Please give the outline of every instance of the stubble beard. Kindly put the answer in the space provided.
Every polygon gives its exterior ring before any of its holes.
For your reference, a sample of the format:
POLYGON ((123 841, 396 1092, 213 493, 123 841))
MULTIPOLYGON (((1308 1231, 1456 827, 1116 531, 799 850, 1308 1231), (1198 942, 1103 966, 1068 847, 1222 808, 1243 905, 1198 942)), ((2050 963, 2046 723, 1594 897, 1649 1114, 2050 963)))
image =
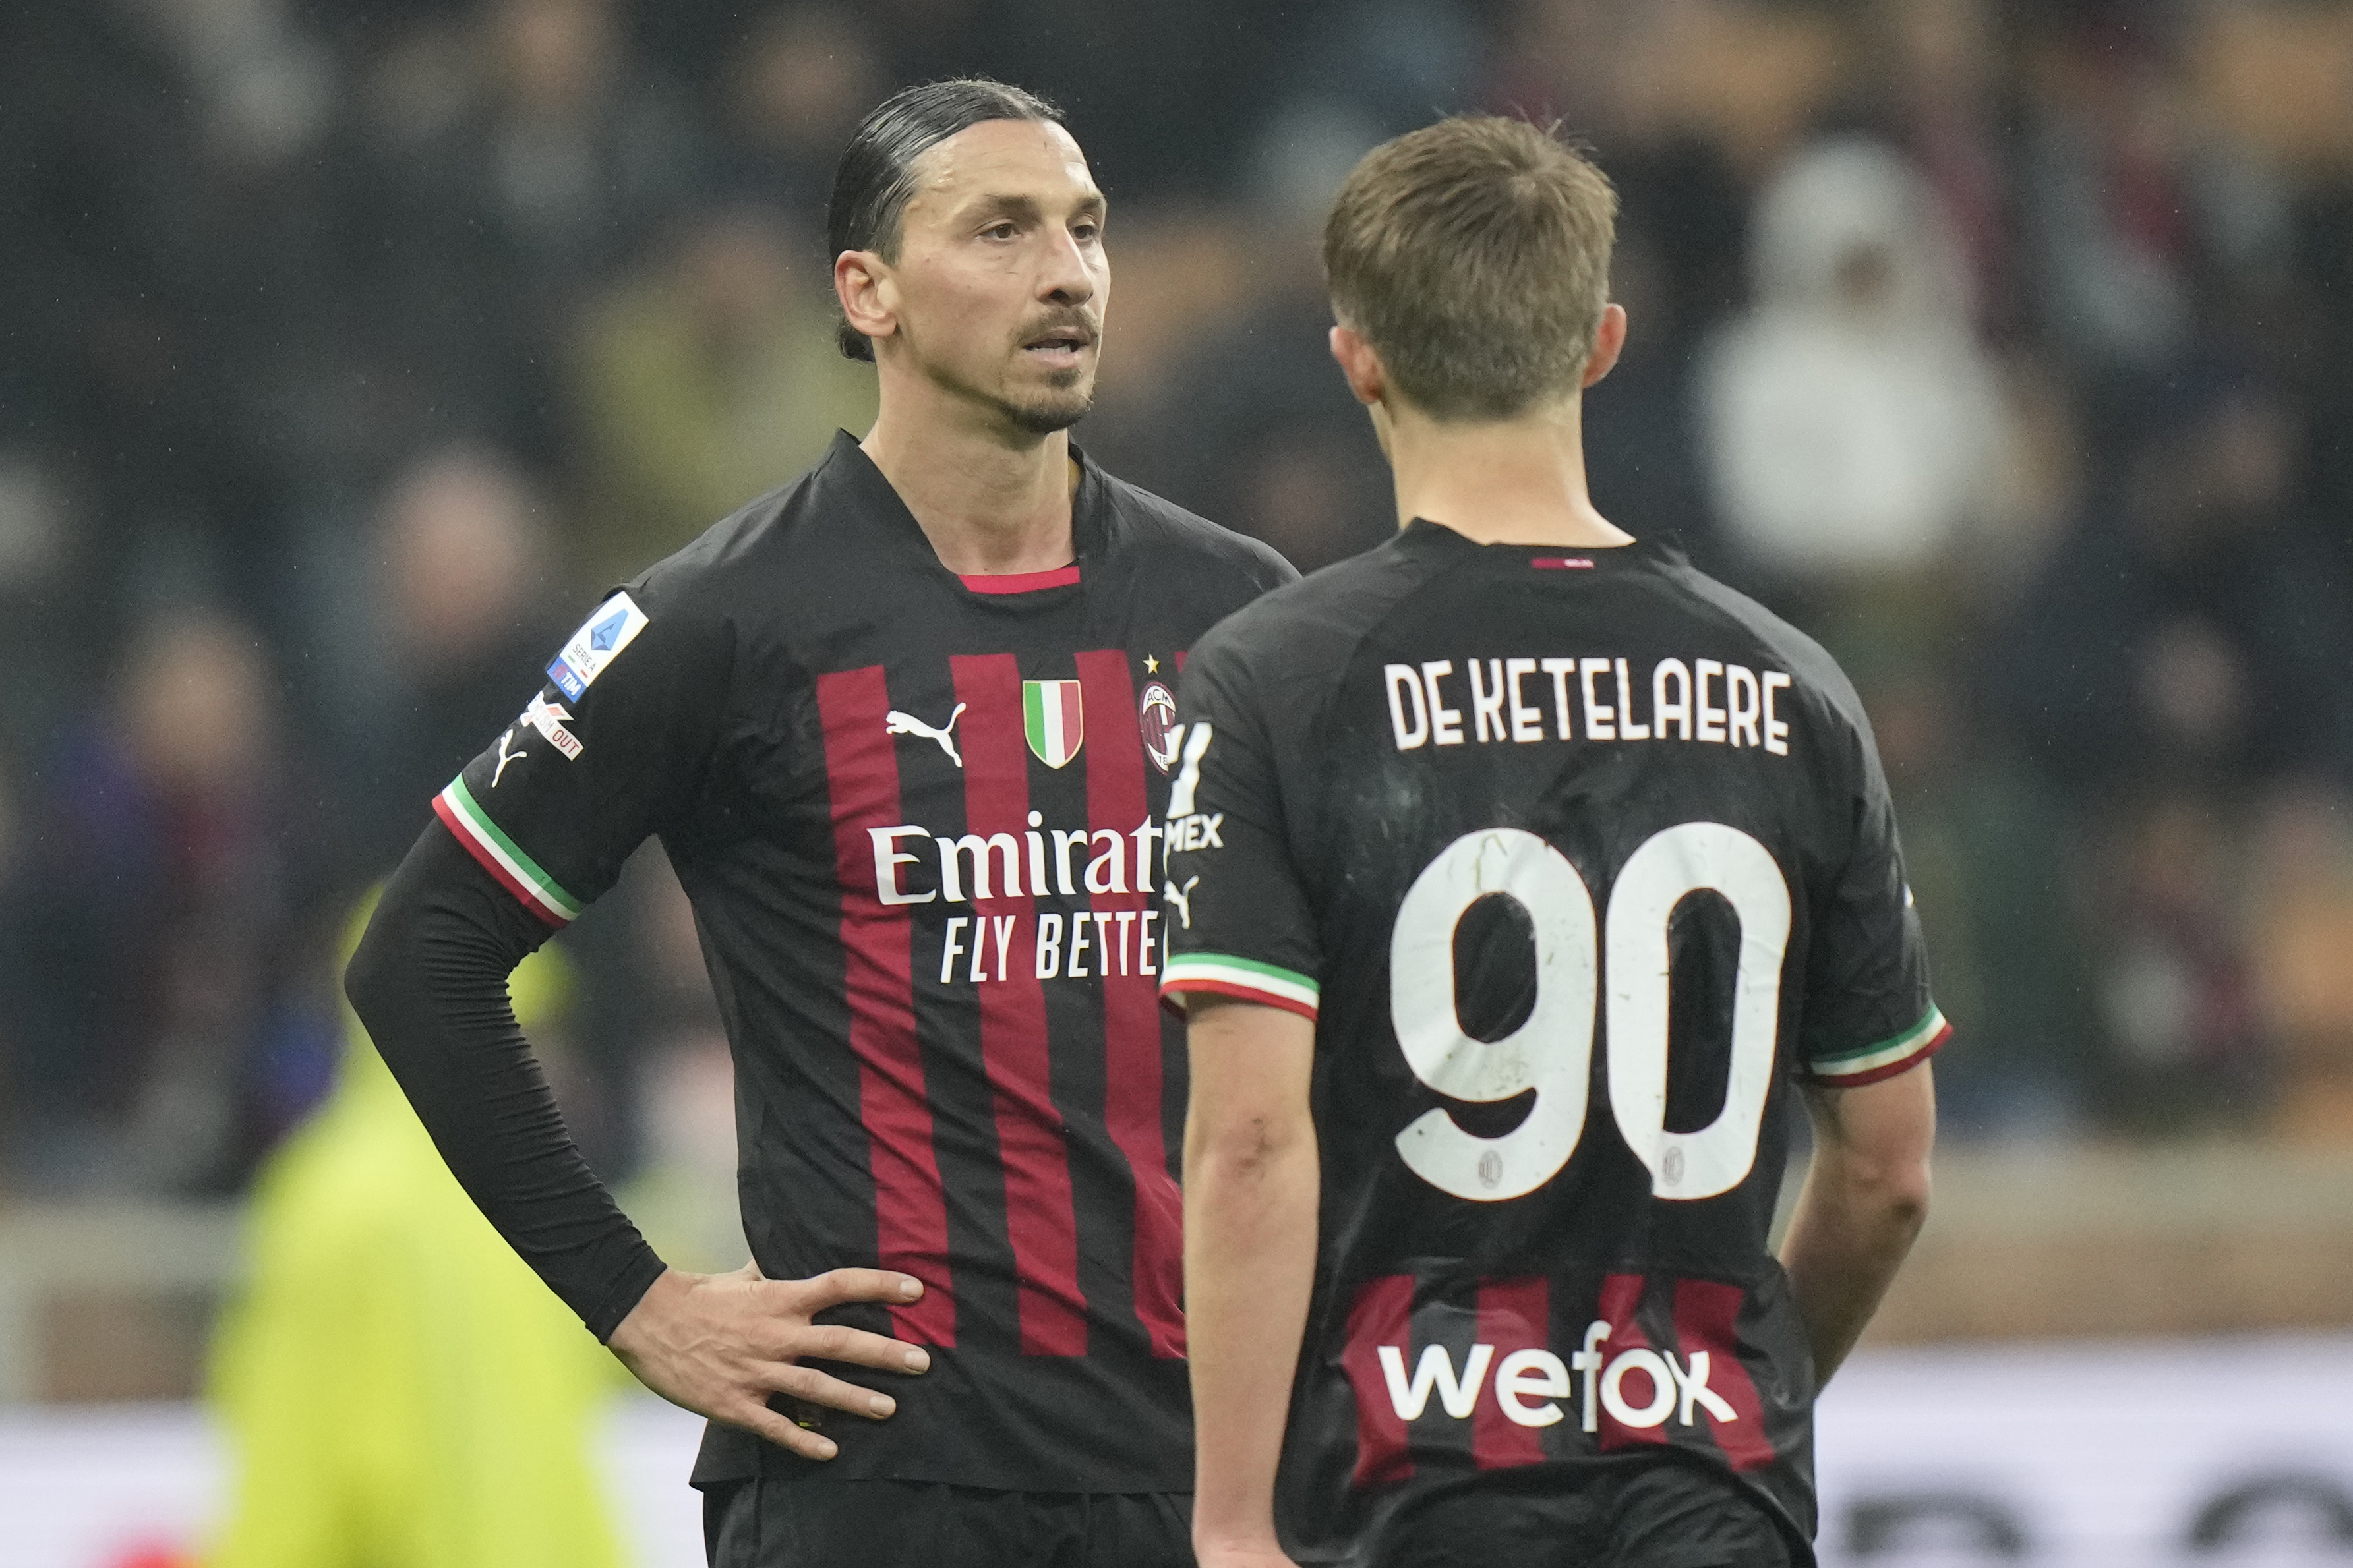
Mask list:
POLYGON ((1068 386, 1053 388, 1023 400, 1006 400, 1001 405, 1009 423, 1025 433, 1043 437, 1068 428, 1090 412, 1095 401, 1092 381, 1082 371, 1072 371, 1068 386))

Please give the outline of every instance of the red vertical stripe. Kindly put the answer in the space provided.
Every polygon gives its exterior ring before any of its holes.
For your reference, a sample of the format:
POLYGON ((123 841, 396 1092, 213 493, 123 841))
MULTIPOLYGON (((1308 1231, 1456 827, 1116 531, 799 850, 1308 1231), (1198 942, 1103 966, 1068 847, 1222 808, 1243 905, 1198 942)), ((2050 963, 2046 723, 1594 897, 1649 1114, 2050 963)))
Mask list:
MULTIPOLYGON (((1160 910, 1151 873, 1158 858, 1156 839, 1139 839, 1135 830, 1150 820, 1137 699, 1126 654, 1115 649, 1077 655, 1090 746, 1086 753, 1089 826, 1122 834, 1128 891, 1092 894, 1090 907, 1098 911, 1135 911, 1124 931, 1115 913, 1096 928, 1111 943, 1102 968, 1106 1054, 1105 1118, 1108 1132, 1129 1165, 1134 1183, 1133 1280, 1135 1309, 1155 1355, 1176 1359, 1186 1352, 1181 1305, 1182 1197, 1168 1172, 1163 1118, 1164 1080, 1162 1016, 1157 999, 1157 974, 1142 971, 1143 914, 1160 910), (1138 856, 1138 843, 1153 847, 1138 856)), ((1155 972, 1163 957, 1162 932, 1155 921, 1152 963, 1155 972)))
MULTIPOLYGON (((1017 1276, 1020 1342, 1025 1355, 1081 1356, 1088 1351, 1086 1303, 1078 1280, 1078 1241, 1063 1121, 1051 1098, 1050 1047, 1044 994, 1033 964, 1008 963, 1005 980, 996 980, 993 963, 977 989, 983 1063, 991 1089, 1005 1182, 1008 1226, 1017 1276)), ((952 658, 956 699, 969 708, 961 729, 967 831, 984 837, 1005 832, 1023 846, 1022 876, 1028 875, 1029 779, 1020 672, 1011 654, 952 658)), ((1033 929, 1034 901, 999 887, 997 897, 974 906, 982 920, 1015 914, 1020 931, 1033 929)))
POLYGON ((1418 1362, 1409 1326, 1415 1282, 1410 1275, 1370 1279, 1360 1288, 1350 1310, 1341 1363, 1353 1386, 1358 1411, 1358 1455, 1353 1480, 1359 1489, 1400 1480, 1412 1476, 1406 1422, 1397 1413, 1377 1351, 1383 1344, 1398 1347, 1409 1375, 1418 1362))
POLYGON ((1060 708, 1061 732, 1066 753, 1075 756, 1082 748, 1086 734, 1084 708, 1081 692, 1073 685, 1058 682, 1052 689, 1060 708))
MULTIPOLYGON (((1551 1348, 1548 1282, 1541 1278, 1482 1281, 1478 1293, 1476 1341, 1494 1347, 1487 1394, 1475 1405, 1473 1422, 1473 1457, 1480 1469, 1493 1469, 1540 1463, 1546 1457, 1541 1436, 1544 1428, 1519 1425, 1505 1413, 1495 1381, 1506 1358, 1517 1351, 1551 1348)), ((1570 1399, 1555 1401, 1567 1419, 1570 1399)))
POLYGON ((1677 1282, 1674 1297, 1675 1329, 1686 1362, 1696 1352, 1709 1355, 1708 1385, 1734 1409, 1736 1420, 1723 1424, 1697 1410, 1709 1424, 1717 1445, 1736 1471, 1753 1469, 1771 1464, 1777 1456, 1765 1428, 1759 1397, 1739 1354, 1736 1321, 1744 1292, 1736 1286, 1699 1279, 1683 1279, 1677 1282))
MULTIPOLYGON (((1626 1351, 1651 1347, 1636 1318, 1643 1296, 1645 1281, 1642 1276, 1606 1275, 1597 1308, 1597 1317, 1611 1325, 1611 1336, 1597 1347, 1606 1364, 1626 1351)), ((1614 1420, 1604 1405, 1599 1406, 1599 1447, 1606 1451, 1635 1445, 1662 1445, 1669 1442, 1665 1427, 1632 1428, 1614 1420)), ((1596 1382, 1597 1402, 1599 1405, 1599 1382, 1596 1382)))
POLYGON ((860 1065, 860 1102, 876 1196, 879 1264, 922 1279, 926 1293, 913 1305, 890 1307, 895 1335, 945 1347, 955 1344, 955 1316, 948 1259, 947 1223, 913 1013, 911 924, 906 910, 880 903, 871 830, 900 824, 901 797, 895 750, 884 726, 890 705, 883 668, 875 667, 820 676, 817 683, 843 907, 841 928, 850 1042, 860 1065))

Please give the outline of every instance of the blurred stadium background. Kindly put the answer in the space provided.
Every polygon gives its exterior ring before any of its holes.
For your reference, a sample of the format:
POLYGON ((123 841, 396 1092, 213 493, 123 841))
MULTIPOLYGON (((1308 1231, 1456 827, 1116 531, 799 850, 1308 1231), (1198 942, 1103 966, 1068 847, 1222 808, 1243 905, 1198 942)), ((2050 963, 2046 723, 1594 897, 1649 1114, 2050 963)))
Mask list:
MULTIPOLYGON (((1318 566, 1388 528, 1386 471, 1324 353, 1314 241, 1325 195, 1365 147, 1449 109, 1556 114, 1595 148, 1624 198, 1616 290, 1634 321, 1626 362, 1588 403, 1597 501, 1636 533, 1679 531, 1694 557, 1822 636, 1863 688, 1894 783, 1955 1047, 1937 1065, 1947 1134, 1931 1228, 1821 1420, 1826 1562, 2095 1563, 2353 1561, 2353 6, 2337 0, 867 0, 856 5, 649 0, 24 0, 0 9, 0 1566, 163 1568, 196 1560, 236 1507, 240 1366, 214 1333, 263 1309, 270 1227, 348 1077, 333 956, 350 910, 425 824, 430 794, 520 710, 544 652, 597 595, 871 417, 871 375, 831 350, 821 206, 848 129, 891 86, 946 73, 992 72, 1057 98, 1111 195, 1116 287, 1100 405, 1077 434, 1112 468, 1318 566)), ((571 937, 543 1028, 575 1129, 674 1261, 734 1265, 730 1079, 681 898, 650 854, 571 937)), ((697 1563, 691 1421, 553 1371, 626 1563, 697 1563)), ((496 1556, 402 1554, 379 1542, 369 1563, 586 1562, 517 1542, 496 1556)))

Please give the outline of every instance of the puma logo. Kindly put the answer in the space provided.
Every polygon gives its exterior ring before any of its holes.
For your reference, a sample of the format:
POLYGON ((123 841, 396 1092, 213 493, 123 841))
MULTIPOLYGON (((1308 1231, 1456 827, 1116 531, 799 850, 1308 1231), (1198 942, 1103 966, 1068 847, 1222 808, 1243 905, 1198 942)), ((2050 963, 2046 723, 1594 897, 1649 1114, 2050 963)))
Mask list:
POLYGON ((953 737, 955 727, 967 705, 958 701, 944 728, 935 728, 902 710, 892 710, 886 714, 886 733, 892 735, 912 734, 930 739, 938 743, 945 754, 961 769, 964 765, 953 737))
POLYGON ((499 744, 498 765, 493 774, 492 788, 497 788, 505 769, 512 762, 522 759, 530 753, 523 751, 510 751, 509 747, 515 732, 514 727, 511 727, 502 736, 499 744))
POLYGON ((1200 879, 1198 874, 1187 879, 1181 891, 1172 881, 1164 883, 1164 900, 1176 906, 1180 914, 1183 929, 1190 930, 1189 895, 1200 879))

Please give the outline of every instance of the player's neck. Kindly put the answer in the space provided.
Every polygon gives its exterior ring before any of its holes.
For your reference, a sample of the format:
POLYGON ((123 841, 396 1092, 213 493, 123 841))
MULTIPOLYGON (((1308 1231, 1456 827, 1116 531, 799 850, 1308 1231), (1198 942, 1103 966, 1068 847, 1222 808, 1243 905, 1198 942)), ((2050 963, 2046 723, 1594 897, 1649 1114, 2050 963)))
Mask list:
POLYGON ((912 409, 886 390, 881 416, 860 447, 891 483, 947 568, 962 575, 1003 574, 1055 570, 1075 559, 1071 525, 1076 473, 1065 431, 1045 436, 1007 429, 976 411, 934 395, 912 409))
POLYGON ((1588 492, 1581 438, 1581 400, 1572 399, 1517 419, 1482 423, 1438 422, 1412 408, 1381 405, 1376 417, 1377 430, 1392 466, 1400 526, 1419 517, 1448 527, 1478 542, 1606 548, 1630 543, 1633 538, 1599 514, 1588 492))

